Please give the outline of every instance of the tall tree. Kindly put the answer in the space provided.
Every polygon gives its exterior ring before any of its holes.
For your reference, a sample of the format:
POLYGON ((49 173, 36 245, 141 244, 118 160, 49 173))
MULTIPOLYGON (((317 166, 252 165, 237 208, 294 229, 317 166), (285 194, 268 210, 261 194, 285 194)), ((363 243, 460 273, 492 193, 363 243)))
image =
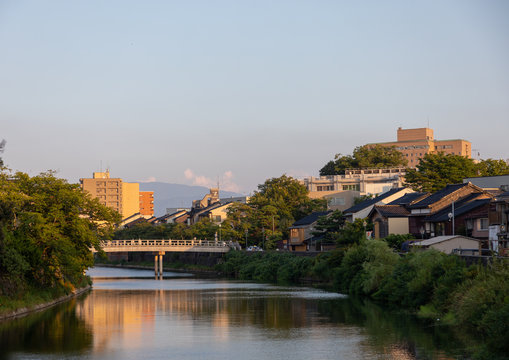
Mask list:
POLYGON ((277 209, 277 214, 279 217, 280 221, 289 221, 290 223, 308 214, 313 211, 325 209, 326 201, 312 201, 308 196, 308 191, 306 187, 297 180, 286 175, 280 177, 266 180, 264 184, 258 185, 258 190, 250 199, 249 204, 253 206, 257 209, 261 209, 268 205, 270 205, 277 209))
POLYGON ((500 159, 498 160, 493 159, 489 159, 483 160, 476 164, 478 176, 492 176, 505 175, 509 174, 509 164, 505 161, 500 159))
POLYGON ((378 144, 376 145, 366 145, 355 148, 352 155, 348 155, 344 156, 340 154, 336 154, 334 161, 329 161, 320 171, 320 176, 331 175, 335 175, 344 174, 346 169, 351 168, 368 168, 372 167, 377 168, 388 167, 407 166, 407 160, 402 153, 397 150, 395 146, 387 147, 378 144))
POLYGON ((0 174, 0 228, 1 232, 0 243, 0 278, 23 279, 45 286, 52 287, 62 286, 71 289, 83 280, 84 270, 93 265, 93 258, 90 248, 98 248, 98 239, 111 235, 114 223, 120 220, 119 214, 100 204, 98 200, 82 192, 79 184, 69 184, 65 180, 56 178, 51 172, 32 177, 20 172, 13 175, 4 169, 0 174))
POLYGON ((328 243, 332 243, 337 242, 340 233, 345 224, 345 220, 342 211, 336 210, 327 215, 319 217, 316 224, 315 229, 312 234, 317 237, 323 237, 324 241, 328 243))
POLYGON ((477 167, 473 159, 458 155, 439 153, 434 154, 427 154, 422 158, 415 169, 407 169, 405 180, 405 184, 409 186, 416 191, 433 192, 440 190, 449 184, 461 183, 465 177, 478 176, 477 167))

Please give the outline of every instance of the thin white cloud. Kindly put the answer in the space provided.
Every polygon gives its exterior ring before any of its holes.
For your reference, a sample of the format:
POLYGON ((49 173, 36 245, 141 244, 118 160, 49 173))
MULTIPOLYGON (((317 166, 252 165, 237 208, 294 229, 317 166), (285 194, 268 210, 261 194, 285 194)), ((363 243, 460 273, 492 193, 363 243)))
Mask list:
MULTIPOLYGON (((186 179, 191 181, 192 185, 202 186, 210 188, 214 188, 217 187, 217 181, 209 177, 202 175, 198 175, 194 173, 191 169, 187 169, 183 172, 186 179)), ((220 190, 230 191, 235 192, 240 192, 240 187, 233 181, 234 175, 232 171, 226 171, 219 180, 219 184, 220 190)))
POLYGON ((155 182, 157 181, 155 177, 151 176, 146 179, 141 181, 141 182, 146 183, 155 182))

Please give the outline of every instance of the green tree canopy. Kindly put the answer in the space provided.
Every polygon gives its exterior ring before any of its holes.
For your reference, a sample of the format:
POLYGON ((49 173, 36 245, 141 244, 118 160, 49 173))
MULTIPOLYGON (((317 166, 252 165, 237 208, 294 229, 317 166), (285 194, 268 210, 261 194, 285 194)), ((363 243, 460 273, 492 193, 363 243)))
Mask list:
POLYGON ((270 204, 275 210, 275 216, 278 216, 281 227, 287 227, 292 224, 295 220, 303 217, 314 211, 320 211, 325 209, 326 205, 326 200, 314 200, 309 198, 307 188, 297 180, 286 175, 282 175, 281 177, 269 179, 262 184, 258 185, 258 191, 249 199, 249 204, 257 210, 261 210, 270 204))
POLYGON ((70 289, 84 280, 84 270, 93 265, 93 256, 89 248, 98 248, 98 239, 111 236, 114 223, 120 220, 120 215, 112 210, 100 204, 98 200, 83 192, 78 184, 69 184, 65 180, 56 178, 52 172, 44 173, 34 177, 20 172, 13 175, 5 169, 0 172, 0 286, 0 292, 4 292, 2 279, 20 282, 27 281, 41 286, 54 287, 62 286, 70 289))
POLYGON ((458 155, 439 153, 434 154, 426 154, 420 161, 415 169, 408 169, 405 178, 405 183, 413 189, 418 191, 433 192, 440 190, 449 184, 461 183, 464 178, 480 176, 489 176, 509 174, 509 166, 504 160, 495 160, 491 159, 483 160, 477 163, 472 159, 458 155))
POLYGON ((344 174, 346 169, 351 168, 379 168, 403 166, 407 166, 407 160, 402 153, 397 150, 395 146, 388 147, 380 145, 364 145, 354 149, 353 154, 344 156, 340 154, 336 154, 334 161, 329 161, 320 171, 320 176, 331 175, 335 175, 344 174))
POLYGON ((492 176, 505 175, 509 174, 509 164, 505 161, 500 159, 498 160, 493 159, 489 159, 483 160, 477 163, 477 171, 480 176, 492 176))
POLYGON ((338 241, 339 235, 345 223, 345 221, 342 211, 336 210, 327 215, 319 217, 315 226, 315 231, 313 231, 312 236, 323 237, 324 241, 328 243, 334 243, 338 241))

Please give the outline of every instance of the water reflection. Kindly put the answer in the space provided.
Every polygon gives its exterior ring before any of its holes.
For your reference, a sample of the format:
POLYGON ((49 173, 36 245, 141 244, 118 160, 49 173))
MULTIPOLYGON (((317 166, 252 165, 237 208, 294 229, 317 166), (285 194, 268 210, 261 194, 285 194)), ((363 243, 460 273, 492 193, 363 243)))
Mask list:
POLYGON ((142 359, 159 358, 190 359, 339 359, 449 359, 462 354, 461 345, 453 341, 454 337, 444 328, 428 328, 426 324, 400 313, 387 311, 372 303, 353 300, 340 295, 312 289, 294 288, 226 281, 182 278, 160 281, 148 279, 96 280, 92 291, 89 295, 41 313, 0 324, 0 358, 67 358, 142 359))
POLYGON ((79 353, 91 348, 93 341, 92 331, 85 321, 76 314, 76 303, 82 303, 83 297, 82 297, 51 308, 45 311, 40 312, 24 317, 2 322, 0 322, 0 359, 7 359, 9 355, 18 352, 37 354, 60 354, 79 353))

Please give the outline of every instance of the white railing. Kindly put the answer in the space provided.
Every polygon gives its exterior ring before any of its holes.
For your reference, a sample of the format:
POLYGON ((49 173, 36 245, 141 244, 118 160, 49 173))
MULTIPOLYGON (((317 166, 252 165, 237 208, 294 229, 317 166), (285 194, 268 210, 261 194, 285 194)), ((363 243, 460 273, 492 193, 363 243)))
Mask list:
POLYGON ((215 247, 228 247, 233 245, 228 242, 223 241, 195 240, 174 240, 170 239, 164 240, 149 240, 134 239, 130 240, 104 240, 100 242, 101 248, 108 247, 108 248, 115 247, 130 247, 134 246, 139 247, 202 247, 206 248, 215 247))

